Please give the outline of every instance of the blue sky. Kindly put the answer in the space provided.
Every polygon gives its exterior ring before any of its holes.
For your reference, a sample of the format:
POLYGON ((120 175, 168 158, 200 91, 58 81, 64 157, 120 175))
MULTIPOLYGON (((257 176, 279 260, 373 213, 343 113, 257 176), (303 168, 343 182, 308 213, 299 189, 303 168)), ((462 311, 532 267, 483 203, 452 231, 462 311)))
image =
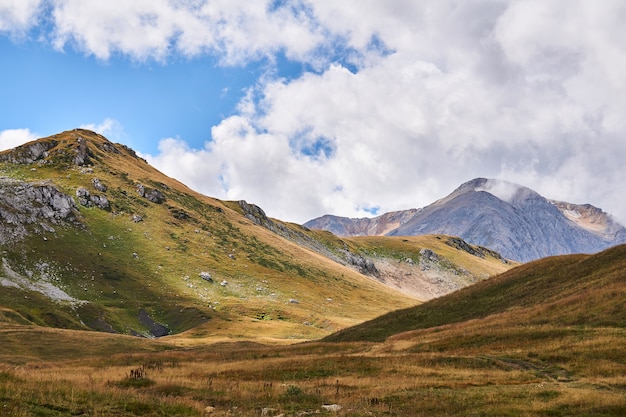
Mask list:
POLYGON ((626 180, 626 78, 626 3, 616 0, 593 2, 582 0, 472 0, 464 2, 440 0, 288 0, 284 1, 204 0, 0 0, 0 149, 6 149, 30 140, 78 127, 92 128, 112 140, 131 146, 161 171, 208 195, 223 199, 243 199, 261 206, 270 216, 299 223, 327 213, 354 217, 424 206, 446 195, 462 183, 476 177, 498 178, 527 186, 550 198, 597 205, 626 223, 626 202, 620 190, 626 180))
POLYGON ((41 135, 46 136, 74 127, 91 124, 100 124, 106 120, 114 120, 121 126, 110 139, 123 142, 145 153, 156 153, 158 140, 164 137, 184 137, 193 147, 199 147, 210 138, 210 128, 235 111, 237 104, 262 71, 260 64, 234 67, 216 66, 216 60, 211 56, 192 59, 174 57, 171 62, 134 62, 124 56, 116 56, 106 61, 86 56, 70 48, 63 52, 55 51, 45 43, 25 39, 15 42, 5 37, 0 39, 0 55, 3 61, 11 64, 0 66, 0 89, 3 93, 0 123, 4 128, 25 126, 41 135))

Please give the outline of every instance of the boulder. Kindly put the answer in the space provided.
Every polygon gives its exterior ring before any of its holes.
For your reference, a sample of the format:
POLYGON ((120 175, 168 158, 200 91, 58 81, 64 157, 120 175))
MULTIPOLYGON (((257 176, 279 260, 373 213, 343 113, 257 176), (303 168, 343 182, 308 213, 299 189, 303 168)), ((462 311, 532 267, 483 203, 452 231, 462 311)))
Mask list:
POLYGON ((152 202, 159 204, 163 203, 166 199, 165 195, 160 191, 156 189, 147 188, 141 184, 137 184, 136 189, 139 195, 144 198, 152 202))
POLYGON ((201 272, 200 271, 199 277, 211 283, 213 283, 214 282, 212 277, 210 273, 205 271, 201 272))
POLYGON ((101 182, 98 178, 93 178, 92 181, 93 184, 95 189, 101 192, 106 192, 108 188, 108 187, 101 182))

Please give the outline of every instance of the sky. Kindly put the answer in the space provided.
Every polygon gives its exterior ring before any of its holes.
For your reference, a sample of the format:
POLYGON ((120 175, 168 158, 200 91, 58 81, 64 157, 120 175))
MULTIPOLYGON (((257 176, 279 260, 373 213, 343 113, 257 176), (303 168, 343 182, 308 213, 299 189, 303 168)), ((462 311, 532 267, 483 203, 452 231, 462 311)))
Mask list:
POLYGON ((0 150, 77 127, 93 129, 111 140, 128 145, 162 172, 211 197, 256 203, 271 217, 301 223, 324 214, 367 218, 385 212, 426 206, 475 177, 497 178, 530 187, 547 198, 598 206, 626 224, 626 4, 623 0, 341 0, 47 0, 0 0, 0 150))

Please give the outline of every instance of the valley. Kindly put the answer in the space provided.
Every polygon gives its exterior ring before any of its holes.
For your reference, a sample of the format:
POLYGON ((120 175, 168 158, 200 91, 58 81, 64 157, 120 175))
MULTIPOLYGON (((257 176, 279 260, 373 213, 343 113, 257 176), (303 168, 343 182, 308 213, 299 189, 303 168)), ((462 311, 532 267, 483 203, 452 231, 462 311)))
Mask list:
MULTIPOLYGON (((357 416, 569 416, 573 415, 618 416, 626 414, 626 320, 625 297, 626 245, 617 245, 597 253, 553 256, 524 263, 509 260, 496 251, 444 233, 398 236, 337 236, 329 232, 269 218, 259 206, 243 201, 222 201, 199 194, 154 169, 130 149, 87 130, 77 129, 32 142, 0 154, 0 416, 293 416, 320 415, 357 416)), ((552 203, 536 198, 550 213, 561 210, 593 231, 614 237, 623 230, 594 208, 552 203)), ((473 182, 450 198, 478 198, 500 206, 493 194, 477 192, 473 182)), ((389 214, 390 224, 405 224, 416 212, 389 214)), ((390 232, 387 223, 369 229, 390 232)))

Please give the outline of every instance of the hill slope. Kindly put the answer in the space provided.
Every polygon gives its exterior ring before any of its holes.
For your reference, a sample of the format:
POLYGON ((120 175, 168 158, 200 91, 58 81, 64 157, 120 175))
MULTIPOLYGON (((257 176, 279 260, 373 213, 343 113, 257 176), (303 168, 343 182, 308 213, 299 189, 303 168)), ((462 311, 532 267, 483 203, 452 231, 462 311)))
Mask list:
MULTIPOLYGON (((203 196, 157 171, 129 149, 92 132, 78 129, 32 142, 0 154, 0 239, 3 249, 0 259, 0 305, 7 313, 3 316, 17 323, 150 336, 161 336, 184 332, 188 338, 266 338, 295 340, 316 338, 395 309, 419 303, 409 290, 410 297, 380 282, 380 277, 365 267, 371 262, 358 243, 344 241, 330 234, 267 218, 261 209, 245 202, 225 202, 203 196)), ((464 276, 468 284, 513 266, 491 255, 485 260, 458 248, 441 255, 456 258, 453 269, 468 271, 464 276)), ((438 239, 432 237, 408 251, 419 251, 438 239)), ((385 253, 393 259, 400 257, 390 248, 385 253)))
POLYGON ((594 255, 566 255, 547 258, 519 266, 489 280, 483 281, 449 295, 412 308, 392 312, 373 320, 328 336, 327 341, 382 341, 393 335, 417 329, 425 329, 455 323, 465 323, 490 316, 501 315, 507 317, 510 322, 520 325, 538 325, 548 323, 561 326, 576 325, 618 327, 626 327, 626 284, 623 279, 626 268, 626 245, 621 245, 594 255))
POLYGON ((358 236, 376 234, 407 236, 437 233, 458 236, 471 243, 493 249, 509 259, 524 262, 554 255, 580 253, 595 253, 612 246, 626 242, 626 230, 601 210, 589 205, 578 205, 548 200, 528 188, 502 181, 479 178, 462 185, 446 197, 424 208, 384 214, 372 219, 349 219, 332 216, 324 216, 304 224, 308 228, 329 230, 340 236, 358 236))

